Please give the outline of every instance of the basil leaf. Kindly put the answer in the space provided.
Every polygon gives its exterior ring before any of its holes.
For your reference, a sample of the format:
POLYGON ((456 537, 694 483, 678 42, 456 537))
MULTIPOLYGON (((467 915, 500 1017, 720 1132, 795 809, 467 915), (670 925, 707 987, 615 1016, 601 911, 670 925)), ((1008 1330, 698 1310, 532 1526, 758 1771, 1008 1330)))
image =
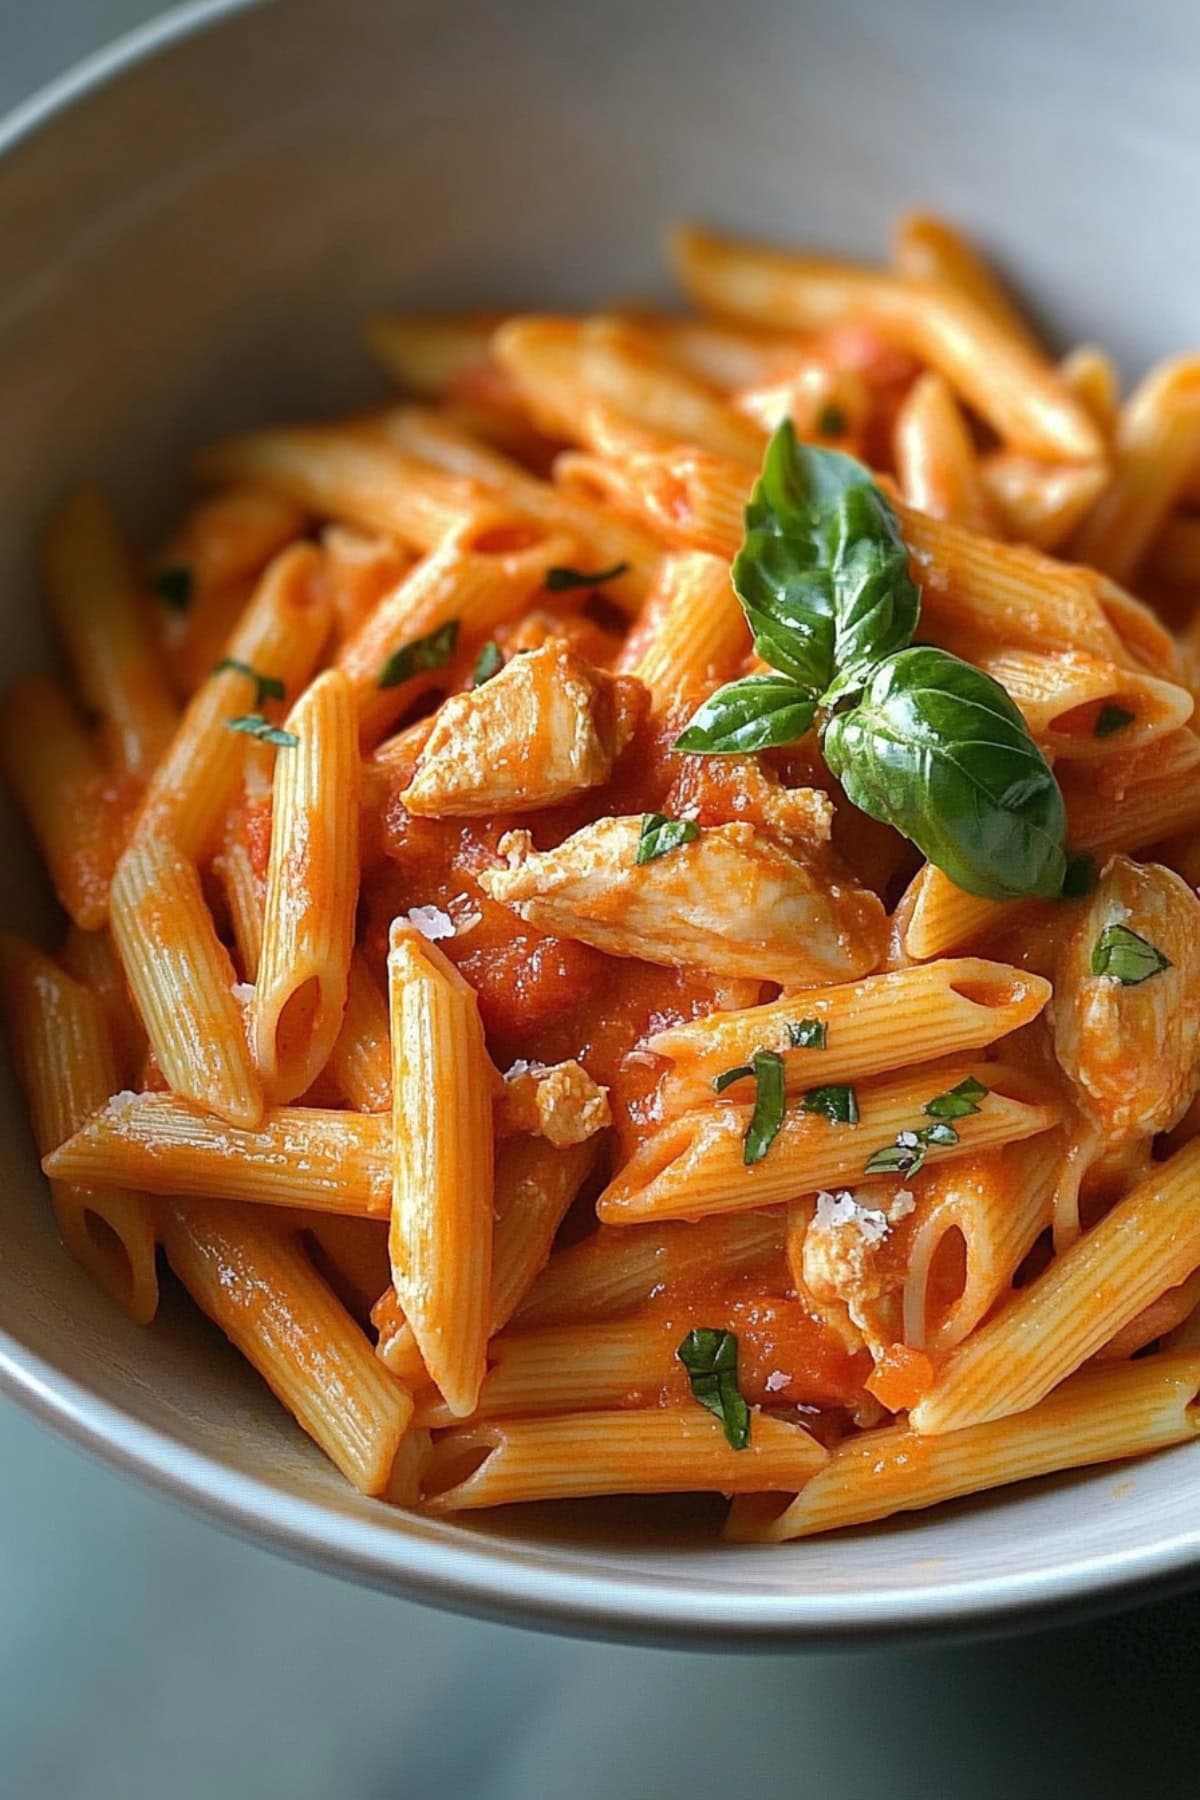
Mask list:
POLYGON ((814 1048, 824 1050, 827 1046, 827 1023, 813 1018, 805 1018, 797 1021, 789 1021, 787 1025, 788 1044, 792 1047, 814 1048))
POLYGON ((494 640, 490 640, 481 647, 474 666, 472 680, 472 687, 477 688, 483 685, 497 674, 504 665, 505 659, 499 646, 494 640))
POLYGON ((794 742, 806 735, 815 715, 818 699, 816 691, 780 674, 755 674, 722 686, 703 703, 675 743, 675 750, 711 754, 745 754, 794 742))
POLYGON ((840 437, 845 435, 848 428, 847 418, 843 410, 836 403, 830 402, 823 406, 816 420, 816 428, 819 435, 825 437, 840 437))
POLYGON ((941 1120, 920 1129, 917 1134, 920 1143, 928 1145, 952 1146, 959 1142, 959 1134, 953 1125, 947 1121, 941 1120))
POLYGON ((383 666, 377 684, 380 689, 387 689, 398 685, 418 673, 434 670, 443 666, 449 661, 457 644, 459 621, 451 618, 426 635, 412 640, 393 651, 383 666))
POLYGON ((1105 703, 1100 709, 1094 724, 1093 735, 1098 739, 1106 738, 1134 721, 1136 714, 1114 703, 1105 703))
POLYGON ((859 705, 832 718, 823 737, 824 756, 854 805, 909 837, 929 860, 963 890, 998 901, 1060 894, 1066 869, 1064 802, 1055 777, 1028 731, 1024 719, 1003 688, 985 673, 937 648, 913 647, 893 655, 873 671, 859 705))
POLYGON ((971 1075, 952 1088, 935 1097, 926 1104, 924 1110, 927 1115, 941 1119, 952 1119, 978 1113, 980 1109, 978 1102, 991 1091, 971 1075))
POLYGON ((727 1441, 735 1449, 743 1449, 749 1444, 751 1424, 749 1409, 738 1384, 737 1356, 738 1344, 736 1336, 727 1331, 709 1327, 698 1327, 689 1332, 677 1348, 676 1355, 687 1371, 693 1397, 722 1421, 727 1441))
POLYGON ((852 1125, 858 1123, 859 1115, 856 1094, 853 1087, 845 1085, 831 1085, 808 1090, 801 1099, 800 1106, 805 1113, 824 1115, 834 1124, 852 1125))
POLYGON ((628 571, 631 565, 626 561, 619 561, 607 569, 591 573, 584 572, 568 566, 552 566, 547 570, 544 580, 545 589, 550 592, 559 592, 581 587, 595 587, 617 578, 628 571))
POLYGON ((160 599, 173 611, 184 612, 190 607, 193 598, 194 586, 193 570, 186 565, 172 565, 160 569, 151 577, 151 586, 160 599))
POLYGON ((758 1050, 752 1060, 752 1069, 757 1082, 754 1110, 744 1138, 743 1160, 746 1167, 755 1164, 765 1156, 782 1126, 785 1110, 785 1085, 783 1060, 776 1052, 758 1050))
POLYGON ((293 747, 299 744, 299 736, 273 725, 262 714, 253 713, 226 720, 227 727, 231 730, 249 735, 265 743, 279 747, 293 747))
POLYGON ((1093 891, 1097 883, 1098 875, 1095 859, 1089 853, 1080 853, 1068 858, 1061 891, 1062 898, 1069 899, 1085 897, 1093 891))
POLYGON ((1105 928, 1097 939, 1091 955, 1091 971, 1093 975, 1113 978, 1125 986, 1138 985, 1170 967, 1170 961, 1159 949, 1143 937, 1122 925, 1114 924, 1105 928))
POLYGON ((216 674, 228 670, 241 674, 255 683, 255 709, 260 709, 267 698, 283 700, 285 696, 285 684, 280 678, 260 673, 251 665, 233 657, 224 657, 214 667, 211 673, 216 674))
POLYGON ((713 1081, 714 1091, 719 1094, 723 1092, 735 1082, 741 1079, 752 1076, 755 1072, 751 1063, 731 1068, 717 1075, 713 1081))
POLYGON ((909 644, 919 615, 919 591, 909 576, 907 552, 890 505, 864 465, 839 452, 800 442, 790 421, 784 421, 772 436, 746 512, 747 535, 732 568, 733 583, 751 628, 757 653, 773 667, 832 699, 861 683, 871 663, 909 644))
POLYGON ((906 1176, 918 1173, 924 1164, 926 1152, 918 1133, 911 1131, 898 1133, 894 1143, 874 1152, 865 1165, 865 1172, 869 1174, 882 1173, 895 1173, 906 1176))
POLYGON ((700 826, 693 820, 675 820, 659 813, 647 813, 642 818, 635 860, 637 865, 643 865, 683 845, 696 840, 700 834, 700 826))

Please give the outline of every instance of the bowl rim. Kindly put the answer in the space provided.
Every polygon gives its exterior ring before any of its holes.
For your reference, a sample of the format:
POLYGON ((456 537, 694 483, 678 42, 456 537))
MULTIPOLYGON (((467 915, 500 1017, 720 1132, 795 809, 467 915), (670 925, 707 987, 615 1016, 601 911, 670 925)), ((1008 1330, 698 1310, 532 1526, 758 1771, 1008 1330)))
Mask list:
MULTIPOLYGON (((387 1524, 341 1513, 224 1464, 100 1397, 0 1328, 0 1389, 34 1416, 120 1472, 134 1476, 209 1521, 302 1562, 440 1608, 558 1632, 710 1648, 819 1646, 1015 1628, 1037 1613, 1099 1609, 1147 1589, 1158 1595, 1186 1586, 1200 1574, 1200 1521, 1195 1529, 1077 1557, 1038 1571, 915 1583, 883 1592, 739 1594, 724 1582, 667 1582, 645 1575, 598 1574, 582 1567, 548 1565, 544 1553, 523 1539, 502 1545, 433 1539, 405 1527, 403 1514, 388 1511, 387 1524)), ((72 65, 0 118, 0 159, 12 155, 70 108, 190 37, 274 0, 186 0, 72 65)), ((569 1564, 570 1547, 563 1545, 555 1558, 569 1564)))

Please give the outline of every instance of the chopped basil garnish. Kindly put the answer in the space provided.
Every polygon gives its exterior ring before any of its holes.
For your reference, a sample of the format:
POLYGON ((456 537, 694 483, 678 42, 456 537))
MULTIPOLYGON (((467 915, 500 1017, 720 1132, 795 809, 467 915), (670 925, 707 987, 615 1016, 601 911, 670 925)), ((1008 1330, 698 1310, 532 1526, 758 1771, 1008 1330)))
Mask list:
POLYGON ((387 659, 380 674, 377 685, 382 690, 398 685, 419 673, 435 670, 445 665, 454 653, 459 633, 459 620, 450 619, 425 636, 412 640, 396 649, 387 659))
POLYGON ((789 1021, 787 1025, 788 1042, 791 1047, 823 1049, 827 1047, 827 1023, 813 1018, 805 1018, 797 1021, 789 1021))
POLYGON ((1091 974, 1113 978, 1125 986, 1138 985, 1170 967, 1170 961, 1159 949, 1143 937, 1122 925, 1114 923, 1103 930, 1093 946, 1091 958, 1091 974))
POLYGON ((671 819, 659 813, 643 814, 636 852, 636 864, 642 865, 697 839, 700 834, 700 827, 695 821, 671 819))
POLYGON ((294 747, 300 742, 298 736, 274 725, 260 714, 252 713, 226 720, 229 729, 249 735, 264 743, 280 747, 294 747))
POLYGON ((723 1092, 736 1081, 752 1076, 755 1072, 752 1064, 747 1064, 733 1067, 717 1075, 713 1081, 714 1091, 719 1094, 723 1092))
POLYGON ((831 402, 823 406, 816 421, 817 432, 824 437, 840 437, 845 435, 848 423, 844 410, 835 403, 831 402))
POLYGON ((582 587, 596 587, 613 580, 628 572, 630 565, 627 561, 619 561, 610 567, 593 573, 583 571, 567 566, 551 566, 545 574, 544 585, 548 592, 559 592, 582 587))
POLYGON ((744 1137, 743 1160, 746 1167, 755 1164, 765 1156, 782 1126, 786 1104, 783 1060, 776 1052, 759 1051, 753 1056, 751 1068, 756 1080, 756 1097, 753 1112, 744 1137))
POLYGON ((1064 887, 1065 806, 1056 779, 1010 696, 989 675, 937 648, 912 645, 921 603, 893 509, 865 466, 838 451, 801 443, 787 420, 772 437, 746 512, 746 535, 733 567, 733 582, 759 655, 777 674, 746 677, 710 695, 677 741, 677 748, 698 753, 741 754, 796 741, 816 722, 825 759, 853 805, 909 837, 926 857, 965 890, 995 900, 1058 896, 1064 887))
POLYGON ((917 1134, 923 1144, 949 1146, 959 1143, 959 1135, 953 1124, 946 1120, 940 1120, 931 1125, 920 1129, 917 1134))
POLYGON ((151 584, 158 597, 171 609, 178 612, 185 612, 192 602, 194 587, 193 571, 187 565, 172 565, 157 570, 151 579, 151 584))
POLYGON ((493 639, 484 644, 478 655, 473 669, 472 686, 477 688, 483 685, 498 673, 504 665, 504 656, 499 646, 493 639))
POLYGON ((722 1423, 727 1440, 733 1449, 743 1449, 749 1444, 751 1424, 749 1409, 738 1384, 738 1342, 735 1334, 718 1328, 699 1327, 690 1331, 677 1348, 676 1355, 687 1371, 693 1398, 715 1415, 722 1423))
POLYGON ((1105 703, 1100 709, 1094 724, 1094 736, 1099 739, 1106 738, 1134 721, 1136 714, 1114 703, 1105 703))
POLYGON ((225 657, 214 666, 212 674, 231 671, 241 674, 255 683, 255 708, 259 710, 267 699, 283 700, 285 696, 285 684, 278 677, 262 674, 251 665, 235 658, 225 657))
POLYGON ((905 1177, 920 1172, 925 1160, 925 1149, 916 1132, 901 1132, 894 1143, 875 1152, 864 1165, 866 1174, 895 1173, 905 1177))
POLYGON ((851 1085, 830 1085, 810 1089, 801 1098, 800 1107, 803 1112, 826 1116, 833 1124, 852 1125, 858 1123, 859 1115, 856 1093, 851 1085))
POLYGON ((977 1113, 980 1109, 978 1102, 986 1096, 990 1090, 971 1075, 953 1088, 935 1097, 926 1104, 924 1110, 927 1115, 940 1119, 953 1119, 977 1113))

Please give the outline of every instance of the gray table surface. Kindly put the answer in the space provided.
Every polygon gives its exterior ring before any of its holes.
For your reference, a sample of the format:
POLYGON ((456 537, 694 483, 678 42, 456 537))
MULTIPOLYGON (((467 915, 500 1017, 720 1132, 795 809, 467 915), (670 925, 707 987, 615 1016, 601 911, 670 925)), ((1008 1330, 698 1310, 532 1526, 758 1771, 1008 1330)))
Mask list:
MULTIPOLYGON (((376 1800, 738 1800, 1076 1800, 1173 1800, 1200 1787, 1200 1598, 1146 1607, 1107 1621, 988 1645, 832 1656, 711 1657, 563 1642, 436 1614, 305 1571, 228 1538, 106 1471, 0 1403, 0 1797, 10 1800, 376 1800)), ((0 0, 0 111, 110 37, 160 10, 147 0, 0 0)))

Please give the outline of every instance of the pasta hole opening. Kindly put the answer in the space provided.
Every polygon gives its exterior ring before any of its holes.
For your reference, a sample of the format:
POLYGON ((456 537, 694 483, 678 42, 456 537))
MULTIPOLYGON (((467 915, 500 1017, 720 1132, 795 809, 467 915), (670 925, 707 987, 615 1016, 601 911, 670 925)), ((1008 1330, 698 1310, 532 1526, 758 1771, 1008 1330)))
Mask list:
POLYGON ((1090 743, 1098 739, 1103 740, 1102 720, 1108 708, 1114 708, 1129 716, 1117 729, 1123 734, 1143 723, 1141 697, 1130 693, 1118 693, 1081 703, 1052 718, 1047 730, 1058 738, 1074 739, 1081 743, 1090 743))
POLYGON ((1021 995, 1021 984, 1014 978, 997 973, 992 975, 957 976, 949 984, 950 991, 970 1004, 989 1010, 997 1010, 1011 1003, 1021 995))
POLYGON ((956 1224, 950 1226, 940 1238, 931 1258, 927 1275, 925 1308, 927 1332, 935 1332, 942 1328, 965 1295, 968 1281, 968 1247, 966 1237, 961 1227, 956 1224))
POLYGON ((85 1208, 82 1217, 87 1246, 109 1293, 127 1308, 133 1297, 135 1276, 131 1257, 125 1241, 105 1216, 90 1208, 85 1208))
POLYGON ((422 1482, 422 1497, 427 1501, 438 1499, 467 1482, 478 1473, 493 1452, 495 1446, 489 1442, 473 1441, 455 1444, 444 1441, 436 1447, 424 1471, 422 1482))
POLYGON ((323 996, 322 984, 319 976, 313 975, 304 980, 290 995, 277 1016, 274 1029, 275 1063, 281 1077, 294 1077, 307 1067, 312 1055, 312 1039, 323 996))
POLYGON ((475 533, 468 539, 466 549, 478 555, 502 557, 531 549, 545 541, 547 533, 534 523, 515 522, 506 524, 486 526, 475 533))

